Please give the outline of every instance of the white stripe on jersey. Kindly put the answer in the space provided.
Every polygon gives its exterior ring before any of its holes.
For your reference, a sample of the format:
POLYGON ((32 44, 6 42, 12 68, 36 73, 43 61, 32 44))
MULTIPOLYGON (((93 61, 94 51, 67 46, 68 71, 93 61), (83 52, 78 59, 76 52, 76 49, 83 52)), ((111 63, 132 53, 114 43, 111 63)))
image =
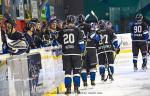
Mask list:
POLYGON ((71 75, 69 74, 65 74, 65 77, 71 77, 71 75))
POLYGON ((91 38, 93 38, 96 34, 97 33, 93 33, 90 37, 91 38))
POLYGON ((144 34, 149 34, 149 32, 148 31, 144 31, 143 35, 144 34))
POLYGON ((115 52, 113 51, 102 51, 104 52, 99 52, 98 55, 106 52, 106 53, 109 52, 115 52))
POLYGON ((80 41, 79 44, 84 44, 84 41, 80 41))
POLYGON ((79 78, 80 74, 73 74, 73 77, 78 76, 79 78))
POLYGON ((146 42, 146 40, 131 40, 134 42, 138 41, 139 42, 146 42))
POLYGON ((118 41, 118 39, 114 39, 113 42, 114 43, 116 41, 118 41))
POLYGON ((86 47, 87 49, 90 48, 97 48, 95 47, 86 47))
POLYGON ((63 54, 64 56, 68 56, 72 55, 81 56, 81 54, 63 54))

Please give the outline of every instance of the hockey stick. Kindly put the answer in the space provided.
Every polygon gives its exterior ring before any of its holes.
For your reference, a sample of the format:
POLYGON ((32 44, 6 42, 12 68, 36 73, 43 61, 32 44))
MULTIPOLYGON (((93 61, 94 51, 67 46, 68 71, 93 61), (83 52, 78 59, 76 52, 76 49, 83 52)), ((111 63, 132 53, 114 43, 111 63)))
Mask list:
POLYGON ((104 48, 105 57, 106 55, 105 61, 106 59, 106 63, 107 67, 106 65, 108 73, 108 74, 106 78, 103 80, 106 82, 108 78, 113 80, 112 74, 110 70, 110 67, 108 61, 108 57, 104 48))
MULTIPOLYGON (((108 79, 108 78, 112 80, 114 80, 112 74, 110 70, 110 67, 108 62, 108 58, 105 50, 104 49, 105 52, 107 64, 107 68, 108 74, 104 81, 106 82, 108 79)), ((119 48, 123 42, 122 41, 122 37, 120 43, 118 46, 119 48)), ((117 55, 116 53, 114 59, 114 61, 117 55)))
POLYGON ((98 23, 98 18, 96 14, 95 14, 93 10, 91 10, 91 13, 96 19, 98 23))
POLYGON ((89 18, 90 14, 87 14, 85 18, 85 21, 89 18))
MULTIPOLYGON (((120 39, 120 44, 118 45, 119 49, 122 44, 123 42, 121 37, 120 39)), ((117 55, 118 54, 115 54, 114 59, 115 60, 117 55)))

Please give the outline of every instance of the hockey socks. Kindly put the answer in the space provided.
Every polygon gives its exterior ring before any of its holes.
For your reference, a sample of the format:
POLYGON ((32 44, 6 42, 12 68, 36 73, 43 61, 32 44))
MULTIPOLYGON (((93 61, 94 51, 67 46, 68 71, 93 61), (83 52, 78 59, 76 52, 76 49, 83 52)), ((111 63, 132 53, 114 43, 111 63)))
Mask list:
POLYGON ((74 83, 74 87, 75 86, 79 87, 80 85, 80 75, 78 74, 74 74, 73 79, 74 83))
POLYGON ((94 72, 90 72, 90 77, 91 81, 95 81, 96 73, 94 72))
POLYGON ((90 79, 91 81, 95 81, 96 73, 96 69, 94 68, 95 69, 91 69, 90 72, 90 79))
POLYGON ((105 66, 104 65, 100 65, 99 69, 100 75, 104 75, 105 73, 105 66))
POLYGON ((138 56, 134 56, 133 54, 133 64, 137 64, 137 62, 138 56))
POLYGON ((104 65, 100 65, 99 70, 101 77, 102 82, 103 81, 105 77, 105 66, 104 65))
POLYGON ((81 79, 82 77, 83 82, 87 82, 87 74, 86 70, 82 70, 81 75, 81 79))
POLYGON ((66 75, 64 82, 65 80, 65 86, 66 88, 71 87, 72 80, 70 75, 66 75))

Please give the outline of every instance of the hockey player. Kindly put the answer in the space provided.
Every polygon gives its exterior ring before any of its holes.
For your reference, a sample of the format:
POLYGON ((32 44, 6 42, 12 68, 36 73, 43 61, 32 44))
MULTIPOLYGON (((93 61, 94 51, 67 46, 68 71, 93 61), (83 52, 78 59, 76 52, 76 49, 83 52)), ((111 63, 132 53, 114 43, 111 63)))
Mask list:
POLYGON ((65 95, 66 94, 70 94, 71 92, 71 85, 72 81, 71 74, 73 70, 73 78, 74 88, 74 92, 78 94, 80 93, 79 89, 80 85, 80 74, 79 74, 81 67, 82 64, 81 59, 81 52, 83 52, 85 48, 84 46, 83 35, 81 31, 77 28, 76 27, 74 23, 75 21, 75 17, 73 15, 69 15, 66 20, 67 26, 60 32, 59 33, 58 41, 62 44, 62 48, 63 56, 62 55, 63 63, 63 68, 65 72, 65 77, 64 81, 66 89, 65 95))
POLYGON ((41 28, 42 27, 40 21, 36 18, 32 18, 31 22, 34 22, 35 23, 35 27, 34 38, 34 42, 36 47, 39 48, 46 46, 45 45, 43 41, 44 38, 43 37, 44 33, 41 28))
POLYGON ((131 27, 131 31, 132 45, 133 61, 134 67, 134 71, 137 71, 138 70, 137 63, 139 50, 141 50, 143 61, 142 68, 143 70, 147 69, 147 41, 149 37, 148 28, 147 24, 144 22, 143 21, 143 15, 141 14, 137 14, 135 18, 135 21, 131 27))
POLYGON ((27 44, 25 39, 22 33, 17 31, 16 31, 15 27, 16 25, 15 20, 8 15, 4 15, 3 21, 2 25, 3 24, 1 28, 1 32, 3 33, 1 33, 3 45, 2 44, 3 48, 3 52, 4 54, 6 53, 10 53, 12 55, 18 55, 23 53, 27 51, 28 49, 28 44, 27 44))
POLYGON ((55 20, 57 21, 57 25, 56 29, 58 32, 62 30, 63 28, 62 24, 63 26, 63 21, 59 19, 55 20))
POLYGON ((106 29, 110 29, 108 30, 112 29, 112 23, 110 21, 106 21, 106 22, 105 26, 106 24, 106 29))
POLYGON ((58 46, 59 45, 57 41, 58 35, 58 31, 56 30, 57 26, 56 18, 54 15, 53 19, 52 17, 49 23, 49 27, 48 30, 45 31, 45 39, 48 41, 46 42, 50 44, 47 45, 58 46))
POLYGON ((34 21, 33 23, 31 19, 29 22, 27 22, 24 32, 25 37, 30 47, 30 49, 34 49, 37 48, 34 41, 35 30, 36 24, 34 21))
POLYGON ((81 71, 81 75, 83 82, 83 86, 87 87, 85 86, 89 85, 87 83, 87 74, 88 72, 87 73, 88 69, 90 74, 91 85, 94 86, 95 84, 96 68, 97 61, 96 50, 96 44, 94 40, 93 39, 95 30, 90 31, 92 30, 91 29, 92 27, 88 24, 85 22, 85 18, 81 13, 78 17, 78 27, 84 34, 84 39, 86 43, 86 50, 84 54, 85 55, 81 57, 84 57, 82 58, 84 62, 83 63, 83 67, 81 71))
POLYGON ((114 32, 111 28, 110 26, 110 28, 106 28, 106 25, 104 21, 102 20, 100 20, 99 23, 99 30, 97 32, 101 37, 102 38, 99 42, 98 44, 97 42, 97 50, 99 62, 99 70, 101 77, 102 82, 104 79, 105 81, 105 68, 106 66, 108 71, 109 70, 111 74, 109 74, 109 78, 113 81, 114 80, 112 76, 113 76, 114 72, 114 65, 113 67, 114 61, 114 49, 117 55, 118 54, 120 50, 118 43, 117 37, 116 36, 114 32))

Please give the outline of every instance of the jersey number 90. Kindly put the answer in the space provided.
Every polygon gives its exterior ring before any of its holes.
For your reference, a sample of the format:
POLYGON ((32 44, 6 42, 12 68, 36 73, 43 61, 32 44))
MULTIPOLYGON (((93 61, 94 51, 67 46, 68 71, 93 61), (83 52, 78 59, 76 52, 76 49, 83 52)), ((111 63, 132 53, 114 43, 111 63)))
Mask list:
POLYGON ((76 41, 74 39, 74 34, 64 34, 63 36, 64 40, 64 44, 72 44, 76 41))
POLYGON ((142 26, 134 26, 134 33, 141 33, 142 31, 142 26))

